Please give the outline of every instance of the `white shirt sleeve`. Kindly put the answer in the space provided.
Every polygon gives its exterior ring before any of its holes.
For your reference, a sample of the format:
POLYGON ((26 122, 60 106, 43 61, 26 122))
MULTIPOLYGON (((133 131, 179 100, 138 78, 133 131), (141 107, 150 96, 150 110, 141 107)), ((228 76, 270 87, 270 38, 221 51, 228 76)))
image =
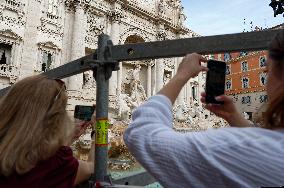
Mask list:
POLYGON ((205 147, 202 147, 202 144, 196 143, 194 138, 197 137, 202 138, 203 134, 198 132, 189 134, 183 134, 175 132, 172 128, 172 105, 170 101, 167 97, 160 95, 152 97, 135 111, 133 113, 133 121, 124 134, 124 140, 129 150, 143 167, 147 170, 165 187, 185 187, 189 187, 198 185, 199 188, 208 187, 208 185, 213 185, 216 187, 224 187, 223 183, 220 179, 218 172, 207 162, 211 156, 207 152, 205 147))
POLYGON ((133 122, 126 130, 124 136, 124 140, 130 151, 141 165, 150 173, 165 187, 178 187, 182 188, 193 187, 203 188, 208 187, 215 187, 217 188, 228 187, 232 188, 237 187, 280 187, 284 185, 284 130, 271 130, 253 127, 249 128, 223 128, 183 134, 175 132, 172 128, 172 105, 170 101, 166 96, 158 95, 151 98, 137 109, 133 114, 133 122))

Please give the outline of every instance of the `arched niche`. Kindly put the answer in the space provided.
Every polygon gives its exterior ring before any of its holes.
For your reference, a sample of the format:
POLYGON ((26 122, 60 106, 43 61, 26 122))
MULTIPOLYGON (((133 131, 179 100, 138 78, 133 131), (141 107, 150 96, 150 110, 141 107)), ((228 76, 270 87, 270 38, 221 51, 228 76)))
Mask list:
POLYGON ((145 42, 145 41, 141 36, 137 35, 131 35, 127 37, 124 43, 124 44, 139 43, 145 42))

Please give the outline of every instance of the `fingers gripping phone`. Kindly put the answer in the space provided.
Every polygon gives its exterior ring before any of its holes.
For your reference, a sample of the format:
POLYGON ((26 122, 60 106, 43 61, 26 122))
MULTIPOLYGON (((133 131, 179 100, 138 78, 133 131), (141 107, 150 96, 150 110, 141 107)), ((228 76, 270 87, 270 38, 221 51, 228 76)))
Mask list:
POLYGON ((95 106, 90 106, 76 105, 75 108, 74 114, 74 118, 86 121, 91 121, 92 116, 95 110, 95 106))
POLYGON ((223 95, 225 90, 225 79, 226 67, 226 63, 221 61, 211 60, 210 59, 207 63, 207 66, 209 70, 207 73, 206 82, 206 89, 205 87, 206 96, 205 101, 206 99, 206 103, 223 104, 223 102, 221 101, 216 101, 215 97, 218 96, 223 95))

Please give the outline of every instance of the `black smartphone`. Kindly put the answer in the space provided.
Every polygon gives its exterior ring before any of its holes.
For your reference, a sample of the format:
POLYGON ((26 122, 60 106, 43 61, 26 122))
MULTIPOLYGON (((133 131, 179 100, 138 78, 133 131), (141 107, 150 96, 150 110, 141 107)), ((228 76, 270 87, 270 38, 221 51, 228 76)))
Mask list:
POLYGON ((74 118, 86 121, 90 121, 95 110, 95 106, 90 106, 76 105, 75 108, 74 114, 74 118))
POLYGON ((222 61, 210 60, 207 62, 207 66, 209 70, 207 73, 206 82, 206 86, 205 90, 206 94, 206 103, 223 104, 223 102, 221 101, 216 101, 215 98, 217 96, 223 95, 225 91, 225 79, 226 67, 226 63, 222 61))

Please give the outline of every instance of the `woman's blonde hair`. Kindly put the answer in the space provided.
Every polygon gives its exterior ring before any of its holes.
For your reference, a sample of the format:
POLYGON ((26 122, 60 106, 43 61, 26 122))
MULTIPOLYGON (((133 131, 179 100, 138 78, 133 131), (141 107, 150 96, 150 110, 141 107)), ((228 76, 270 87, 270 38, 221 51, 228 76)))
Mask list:
POLYGON ((38 162, 46 159, 55 154, 59 147, 68 144, 73 133, 74 126, 71 122, 66 112, 67 98, 66 92, 62 89, 63 85, 60 85, 56 80, 50 79, 41 75, 26 78, 13 85, 9 91, 0 101, 0 174, 7 176, 14 172, 21 174, 25 173, 32 169, 38 162))

